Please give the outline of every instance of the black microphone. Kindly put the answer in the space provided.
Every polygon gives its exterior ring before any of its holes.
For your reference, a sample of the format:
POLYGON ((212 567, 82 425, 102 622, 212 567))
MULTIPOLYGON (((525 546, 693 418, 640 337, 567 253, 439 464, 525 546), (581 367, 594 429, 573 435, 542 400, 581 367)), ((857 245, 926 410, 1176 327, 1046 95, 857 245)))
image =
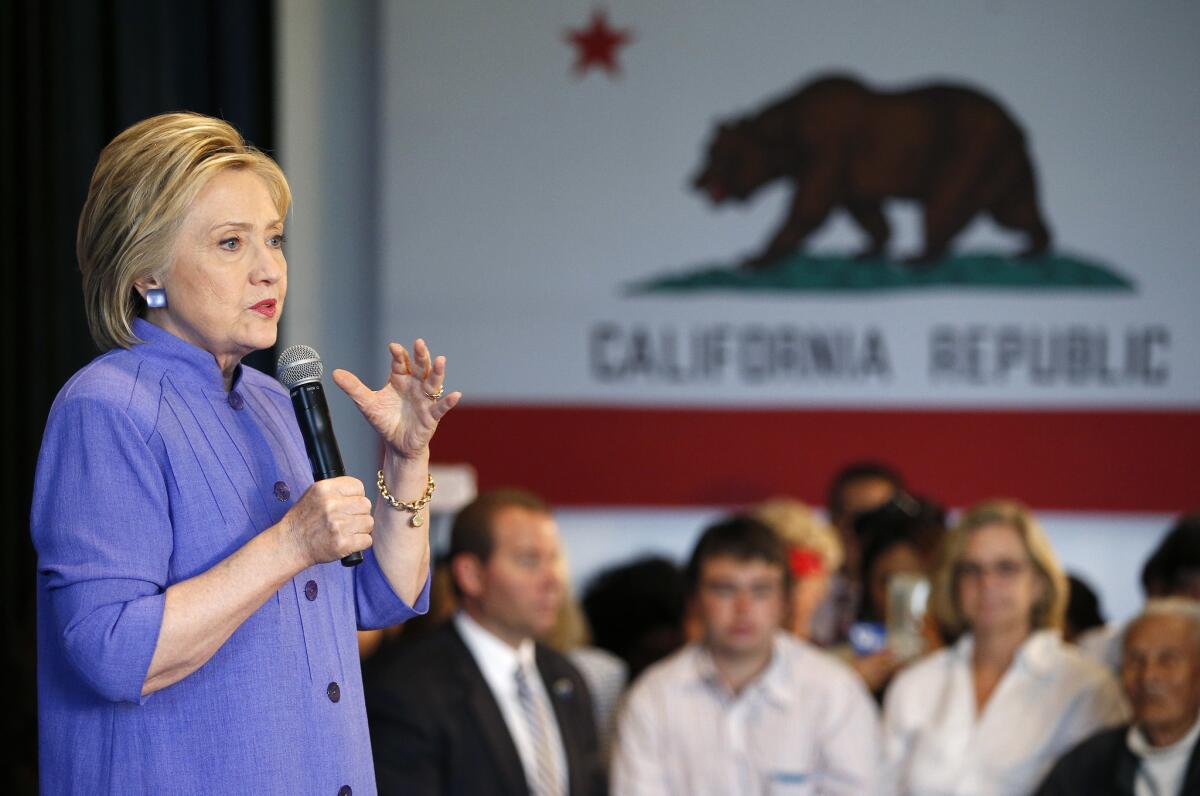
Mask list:
MULTIPOLYGON (((322 385, 323 365, 319 355, 313 348, 302 345, 293 345, 284 350, 277 359, 277 379, 289 389, 294 409, 312 469, 314 482, 346 475, 339 451, 322 385)), ((348 567, 362 563, 364 557, 359 550, 341 558, 341 564, 348 567)))

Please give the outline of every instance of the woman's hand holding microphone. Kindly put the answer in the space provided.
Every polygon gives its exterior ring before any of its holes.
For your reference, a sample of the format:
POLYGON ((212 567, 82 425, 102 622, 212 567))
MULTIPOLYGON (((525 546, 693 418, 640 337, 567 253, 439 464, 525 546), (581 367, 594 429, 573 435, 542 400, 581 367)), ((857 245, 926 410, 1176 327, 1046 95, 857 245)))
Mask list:
POLYGON ((354 552, 364 550, 372 546, 372 532, 374 528, 373 502, 365 496, 364 484, 358 479, 350 476, 342 476, 313 483, 299 500, 284 516, 280 523, 284 544, 296 557, 301 569, 317 564, 337 560, 354 552))

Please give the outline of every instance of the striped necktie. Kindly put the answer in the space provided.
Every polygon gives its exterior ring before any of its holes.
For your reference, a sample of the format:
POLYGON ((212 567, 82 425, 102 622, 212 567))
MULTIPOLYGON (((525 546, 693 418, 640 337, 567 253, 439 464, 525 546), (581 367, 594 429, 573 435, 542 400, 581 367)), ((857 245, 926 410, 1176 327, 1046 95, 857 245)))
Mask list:
POLYGON ((544 699, 531 687, 530 678, 523 665, 518 664, 514 674, 517 690, 518 700, 532 740, 535 753, 534 767, 530 773, 530 792, 532 796, 562 796, 558 766, 558 761, 552 741, 551 724, 554 720, 544 699))

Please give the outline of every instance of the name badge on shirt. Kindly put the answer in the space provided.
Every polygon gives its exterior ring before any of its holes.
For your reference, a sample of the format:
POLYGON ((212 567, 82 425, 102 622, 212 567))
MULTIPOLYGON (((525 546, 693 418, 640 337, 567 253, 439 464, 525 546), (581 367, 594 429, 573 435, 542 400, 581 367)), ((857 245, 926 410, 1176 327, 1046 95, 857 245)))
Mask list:
POLYGON ((769 772, 769 778, 772 783, 784 785, 798 785, 808 783, 811 779, 809 772, 778 771, 769 772))

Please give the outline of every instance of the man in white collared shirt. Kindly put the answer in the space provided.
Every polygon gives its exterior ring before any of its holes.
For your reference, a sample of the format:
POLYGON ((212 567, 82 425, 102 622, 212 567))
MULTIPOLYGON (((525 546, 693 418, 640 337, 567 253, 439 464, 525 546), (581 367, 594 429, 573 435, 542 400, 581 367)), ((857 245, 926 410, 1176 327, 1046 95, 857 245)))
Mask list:
POLYGON ((459 513, 451 533, 450 569, 461 610, 447 623, 373 671, 367 687, 367 704, 380 794, 508 794, 512 796, 590 796, 604 791, 604 770, 599 756, 592 703, 581 676, 563 656, 534 641, 552 628, 565 592, 558 529, 546 505, 529 493, 507 490, 484 493, 459 513))
POLYGON ((842 663, 806 643, 780 631, 790 584, 785 546, 771 530, 754 518, 736 517, 709 528, 699 540, 687 570, 694 608, 703 629, 703 638, 646 671, 632 689, 620 718, 612 776, 614 795, 671 794, 686 796, 754 794, 870 794, 876 791, 881 752, 880 729, 876 709, 858 677, 842 663))
POLYGON ((1177 597, 1150 601, 1141 615, 1130 623, 1124 635, 1121 670, 1122 682, 1134 712, 1134 722, 1092 735, 1058 760, 1037 796, 1108 796, 1184 796, 1200 792, 1200 602, 1177 597))

